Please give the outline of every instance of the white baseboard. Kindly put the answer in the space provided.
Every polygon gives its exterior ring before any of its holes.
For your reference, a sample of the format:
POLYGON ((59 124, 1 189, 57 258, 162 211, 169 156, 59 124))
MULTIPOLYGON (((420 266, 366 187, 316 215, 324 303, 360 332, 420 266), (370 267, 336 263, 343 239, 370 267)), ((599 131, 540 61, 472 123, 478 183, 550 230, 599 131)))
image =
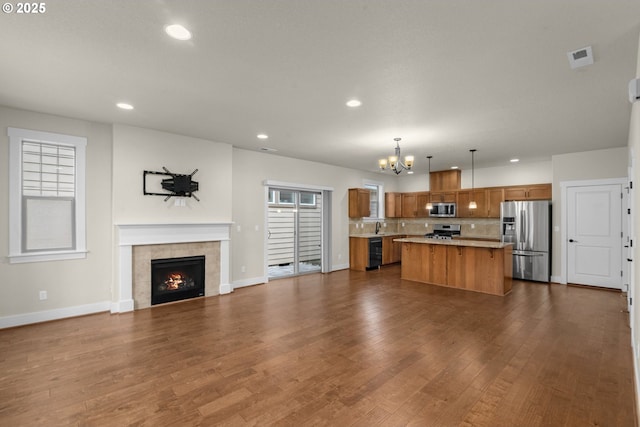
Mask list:
POLYGON ((349 269, 349 263, 345 263, 347 264, 337 264, 332 265, 332 270, 330 271, 336 271, 340 270, 349 269))
POLYGON ((550 282, 555 283, 561 284, 561 276, 551 276, 550 278, 550 282))
POLYGON ((0 329, 48 321, 91 314, 101 312, 106 312, 110 311, 112 302, 108 301, 104 301, 96 303, 50 310, 22 314, 10 316, 0 317, 0 329))
POLYGON ((253 278, 245 279, 234 281, 233 280, 232 286, 233 284, 233 289, 241 288, 242 287, 258 285, 259 284, 263 284, 268 282, 268 278, 266 277, 255 277, 253 278))
POLYGON ((134 302, 133 298, 128 300, 121 300, 117 302, 112 302, 111 305, 111 313, 113 314, 126 312, 130 312, 134 310, 134 302))
POLYGON ((228 284, 220 284, 219 289, 219 294, 222 295, 226 294, 231 293, 233 289, 233 286, 234 285, 226 283, 228 284))

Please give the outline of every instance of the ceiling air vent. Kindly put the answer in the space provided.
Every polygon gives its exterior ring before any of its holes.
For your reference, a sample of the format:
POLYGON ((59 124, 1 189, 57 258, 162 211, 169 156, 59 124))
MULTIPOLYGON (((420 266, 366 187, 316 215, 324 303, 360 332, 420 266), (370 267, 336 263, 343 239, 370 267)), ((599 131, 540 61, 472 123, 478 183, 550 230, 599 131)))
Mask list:
POLYGON ((594 64, 592 49, 590 46, 573 51, 567 53, 567 54, 571 69, 574 69, 588 65, 594 64))

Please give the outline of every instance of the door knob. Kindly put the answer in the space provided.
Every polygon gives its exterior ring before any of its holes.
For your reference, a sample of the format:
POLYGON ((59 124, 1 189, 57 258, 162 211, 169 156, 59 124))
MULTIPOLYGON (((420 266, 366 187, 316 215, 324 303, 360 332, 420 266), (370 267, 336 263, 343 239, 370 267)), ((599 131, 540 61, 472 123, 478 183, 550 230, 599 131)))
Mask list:
POLYGON ((569 242, 574 243, 574 242, 577 243, 578 241, 573 239, 569 239, 569 242))

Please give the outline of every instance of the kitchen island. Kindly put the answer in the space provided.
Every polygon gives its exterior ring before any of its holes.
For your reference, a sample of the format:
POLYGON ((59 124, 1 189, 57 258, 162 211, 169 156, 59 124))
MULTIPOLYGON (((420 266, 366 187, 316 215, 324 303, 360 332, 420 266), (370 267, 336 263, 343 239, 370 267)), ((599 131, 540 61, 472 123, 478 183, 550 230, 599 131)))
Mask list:
POLYGON ((490 241, 464 240, 440 240, 418 237, 409 237, 393 240, 402 244, 402 258, 401 275, 402 279, 503 296, 510 292, 512 287, 512 244, 490 241))

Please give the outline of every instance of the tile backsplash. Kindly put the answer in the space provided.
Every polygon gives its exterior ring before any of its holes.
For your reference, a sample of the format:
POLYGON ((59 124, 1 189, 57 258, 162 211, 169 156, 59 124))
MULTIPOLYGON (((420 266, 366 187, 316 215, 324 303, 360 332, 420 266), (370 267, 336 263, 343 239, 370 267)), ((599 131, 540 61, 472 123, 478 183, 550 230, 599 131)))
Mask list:
MULTIPOLYGON (((396 218, 379 221, 381 225, 380 231, 386 234, 396 233, 410 235, 422 235, 432 232, 434 224, 461 224, 461 237, 500 239, 500 227, 498 218, 449 218, 445 219, 437 218, 414 218, 394 219, 396 218)), ((349 225, 349 235, 371 234, 375 232, 376 222, 368 220, 350 220, 349 225)))

